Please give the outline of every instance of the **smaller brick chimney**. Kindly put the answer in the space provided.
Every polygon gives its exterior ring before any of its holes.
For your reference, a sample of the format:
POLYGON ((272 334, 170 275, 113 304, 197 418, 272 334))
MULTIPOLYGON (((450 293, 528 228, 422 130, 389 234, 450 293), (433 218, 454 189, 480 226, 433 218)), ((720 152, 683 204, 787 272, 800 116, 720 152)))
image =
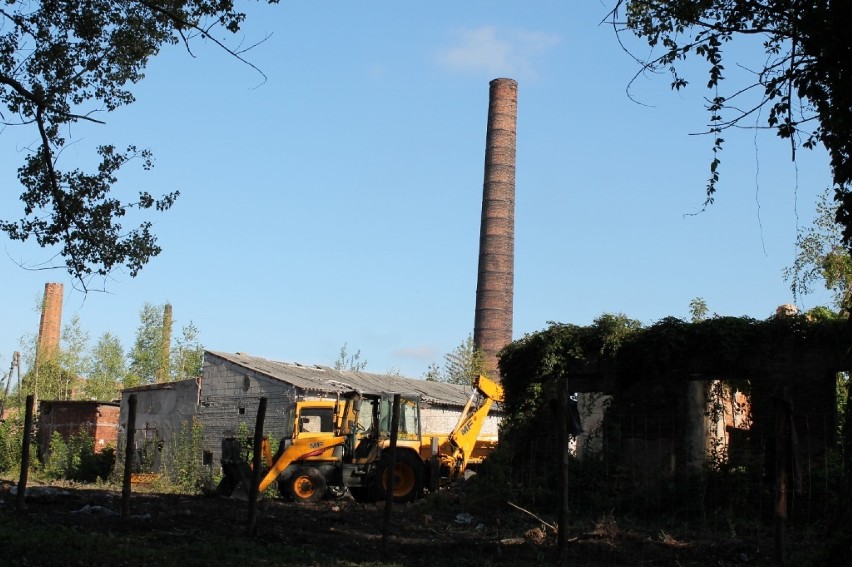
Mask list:
POLYGON ((46 283, 42 307, 38 339, 38 360, 45 361, 54 358, 58 352, 60 339, 63 295, 63 283, 46 283))
POLYGON ((155 382, 159 384, 164 383, 169 381, 170 352, 172 325, 173 319, 171 303, 166 303, 164 307, 162 329, 161 343, 159 349, 159 354, 158 367, 156 371, 155 382))

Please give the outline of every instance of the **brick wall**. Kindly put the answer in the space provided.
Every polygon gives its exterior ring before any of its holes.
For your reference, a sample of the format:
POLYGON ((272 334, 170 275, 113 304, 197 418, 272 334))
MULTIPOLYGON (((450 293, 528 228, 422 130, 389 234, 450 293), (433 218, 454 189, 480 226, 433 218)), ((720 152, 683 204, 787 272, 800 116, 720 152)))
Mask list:
POLYGON ((94 450, 97 452, 110 447, 116 448, 118 443, 119 406, 101 402, 77 401, 42 401, 39 405, 39 414, 36 437, 40 453, 45 454, 48 450, 51 437, 54 432, 59 432, 62 437, 66 441, 76 434, 83 430, 94 438, 94 450))

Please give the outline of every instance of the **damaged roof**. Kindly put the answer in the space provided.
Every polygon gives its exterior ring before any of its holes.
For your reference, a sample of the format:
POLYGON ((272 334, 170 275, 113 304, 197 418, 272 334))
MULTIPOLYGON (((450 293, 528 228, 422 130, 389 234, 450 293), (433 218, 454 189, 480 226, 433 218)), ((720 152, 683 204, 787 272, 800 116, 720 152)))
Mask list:
POLYGON ((274 361, 244 353, 228 353, 213 351, 205 351, 205 361, 211 355, 274 379, 282 380, 302 390, 320 393, 331 393, 342 392, 354 389, 366 392, 419 393, 423 402, 434 405, 465 406, 472 392, 472 387, 468 386, 406 378, 397 375, 377 374, 360 371, 338 370, 326 366, 274 361))

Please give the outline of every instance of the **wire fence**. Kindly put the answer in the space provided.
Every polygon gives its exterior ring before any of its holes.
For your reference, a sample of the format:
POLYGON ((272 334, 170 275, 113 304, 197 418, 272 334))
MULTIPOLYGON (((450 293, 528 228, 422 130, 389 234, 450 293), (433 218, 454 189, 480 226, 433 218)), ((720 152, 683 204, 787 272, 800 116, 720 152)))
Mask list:
MULTIPOLYGON (((696 449, 674 415, 634 414, 624 416, 617 425, 599 424, 574 440, 570 449, 567 492, 571 514, 578 518, 628 517, 690 528, 735 531, 772 525, 776 493, 775 440, 764 433, 729 427, 720 438, 710 438, 706 446, 696 449)), ((845 482, 842 449, 838 440, 836 416, 828 414, 811 414, 796 417, 798 439, 789 471, 789 526, 813 530, 830 525, 838 512, 837 507, 845 482)), ((522 443, 515 444, 513 481, 528 501, 546 508, 554 502, 558 479, 558 448, 552 436, 542 434, 528 436, 522 443)))

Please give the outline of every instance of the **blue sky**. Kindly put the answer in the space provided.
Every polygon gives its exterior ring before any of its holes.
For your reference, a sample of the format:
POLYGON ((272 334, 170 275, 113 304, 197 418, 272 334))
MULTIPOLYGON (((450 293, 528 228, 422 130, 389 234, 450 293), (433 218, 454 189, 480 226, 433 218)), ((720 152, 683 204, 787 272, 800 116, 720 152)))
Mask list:
MULTIPOLYGON (((77 125, 71 132, 76 141, 62 156, 64 167, 86 167, 93 146, 106 142, 150 148, 157 158, 152 172, 130 165, 120 176, 120 193, 182 191, 173 211, 152 217, 163 251, 136 279, 120 272, 95 286, 106 292, 80 293, 63 270, 22 270, 51 261, 52 252, 1 238, 0 367, 5 371, 22 335, 37 332, 39 315, 35 310, 46 282, 65 283, 64 321, 76 312, 93 343, 106 330, 131 347, 143 303, 172 303, 177 327, 193 321, 206 348, 314 364, 332 364, 344 342, 368 361, 367 370, 418 377, 472 333, 489 80, 508 76, 518 81, 514 338, 545 328, 549 320, 587 325, 603 313, 623 313, 648 325, 666 316, 688 317, 690 300, 701 296, 715 314, 765 318, 793 298, 781 272, 794 261, 796 230, 812 220, 816 197, 830 182, 825 152, 800 151, 792 164, 789 145, 766 131, 727 132, 717 202, 699 216, 712 152, 709 137, 690 135, 706 128, 704 77, 696 66, 689 89, 672 93, 667 76, 639 77, 628 98, 626 88, 638 69, 605 23, 608 2, 551 2, 406 3, 382 1, 321 5, 304 1, 252 6, 241 36, 229 44, 263 42, 245 55, 267 78, 209 45, 197 43, 193 57, 180 47, 164 49, 135 90, 137 103, 106 116, 107 126, 77 125)), ((0 215, 9 219, 20 212, 15 171, 34 133, 7 128, 0 136, 0 215)), ((828 294, 814 294, 804 307, 828 302, 828 294)), ((648 52, 640 42, 627 41, 639 56, 648 52)), ((729 64, 732 75, 745 71, 729 64)))

